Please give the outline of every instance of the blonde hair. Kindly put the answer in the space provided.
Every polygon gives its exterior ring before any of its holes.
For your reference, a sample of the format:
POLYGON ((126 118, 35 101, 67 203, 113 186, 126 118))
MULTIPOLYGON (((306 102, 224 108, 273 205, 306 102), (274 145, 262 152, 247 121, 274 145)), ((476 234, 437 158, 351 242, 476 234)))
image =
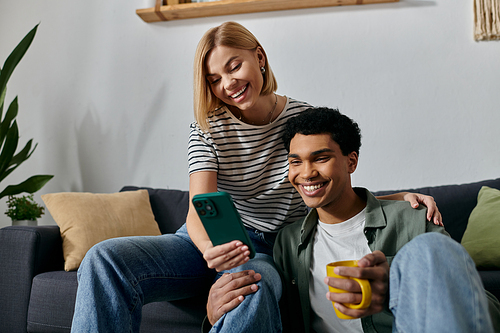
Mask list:
POLYGON ((207 83, 206 74, 206 59, 211 50, 218 46, 224 46, 247 50, 253 50, 260 46, 266 59, 265 66, 264 80, 261 95, 267 95, 277 91, 277 82, 271 69, 264 50, 253 34, 243 26, 235 22, 225 22, 219 26, 212 28, 206 32, 199 42, 195 55, 194 64, 194 112, 195 118, 199 125, 204 130, 208 130, 208 124, 207 120, 210 113, 223 105, 222 101, 215 96, 207 83))

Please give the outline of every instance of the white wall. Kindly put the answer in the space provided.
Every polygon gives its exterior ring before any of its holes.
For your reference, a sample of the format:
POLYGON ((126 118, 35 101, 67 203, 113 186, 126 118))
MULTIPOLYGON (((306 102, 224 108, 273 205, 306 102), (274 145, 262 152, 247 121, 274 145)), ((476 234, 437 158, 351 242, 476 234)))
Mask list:
MULTIPOLYGON (((22 143, 33 137, 39 145, 33 156, 0 185, 2 189, 7 185, 17 183, 34 174, 54 174, 55 178, 34 196, 39 202, 42 193, 65 191, 115 192, 125 185, 188 189, 186 154, 188 127, 192 119, 192 60, 198 40, 207 29, 228 20, 238 21, 250 29, 259 39, 267 51, 270 63, 278 78, 280 93, 318 105, 336 107, 359 122, 363 135, 360 166, 354 176, 354 184, 377 190, 468 182, 499 177, 500 156, 499 151, 500 42, 474 42, 472 1, 441 0, 431 1, 403 0, 399 3, 297 10, 195 19, 146 24, 134 12, 148 1, 79 1, 47 0, 43 1, 0 1, 0 64, 28 31, 40 22, 35 40, 8 83, 7 104, 18 94, 20 107, 18 119, 22 143)), ((0 208, 0 228, 9 224, 3 199, 0 208)), ((38 223, 54 224, 49 213, 38 223)))

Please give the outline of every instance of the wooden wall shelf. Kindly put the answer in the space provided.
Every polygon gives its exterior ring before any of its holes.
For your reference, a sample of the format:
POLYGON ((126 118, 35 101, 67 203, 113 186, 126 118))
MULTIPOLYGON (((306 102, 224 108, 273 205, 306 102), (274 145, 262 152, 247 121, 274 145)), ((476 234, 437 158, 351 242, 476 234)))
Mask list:
POLYGON ((397 2, 400 0, 221 0, 212 2, 190 3, 181 3, 177 0, 168 0, 168 3, 178 3, 176 4, 162 5, 162 0, 157 0, 156 6, 152 8, 138 9, 135 12, 146 22, 154 22, 216 16, 247 13, 310 8, 349 5, 372 4, 393 2, 397 2))

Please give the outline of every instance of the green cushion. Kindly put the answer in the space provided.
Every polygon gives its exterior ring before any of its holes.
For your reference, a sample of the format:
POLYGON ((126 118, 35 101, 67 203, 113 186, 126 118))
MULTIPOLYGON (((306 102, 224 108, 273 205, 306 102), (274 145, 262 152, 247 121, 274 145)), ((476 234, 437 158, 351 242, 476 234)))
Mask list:
POLYGON ((468 225, 461 242, 471 256, 478 268, 487 269, 496 269, 500 268, 500 190, 484 186, 479 190, 478 199, 478 203, 470 215, 468 225))

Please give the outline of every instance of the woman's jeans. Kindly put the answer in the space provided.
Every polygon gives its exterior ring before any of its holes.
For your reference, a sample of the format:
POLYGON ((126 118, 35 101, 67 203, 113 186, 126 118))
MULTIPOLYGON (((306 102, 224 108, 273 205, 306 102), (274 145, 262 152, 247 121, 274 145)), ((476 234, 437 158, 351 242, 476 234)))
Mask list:
MULTIPOLYGON (((89 250, 78 271, 78 289, 71 332, 139 332, 143 305, 151 302, 179 300, 206 293, 211 286, 224 272, 219 273, 207 267, 201 253, 190 239, 185 224, 176 233, 159 236, 118 238, 107 240, 96 245, 89 250)), ((223 316, 214 329, 218 332, 281 332, 281 320, 278 303, 281 296, 281 280, 272 260, 272 250, 275 235, 261 233, 248 230, 257 253, 255 257, 245 264, 227 272, 251 269, 261 274, 263 278, 258 283, 259 289, 256 293, 246 296, 244 301, 235 309, 223 316)))

